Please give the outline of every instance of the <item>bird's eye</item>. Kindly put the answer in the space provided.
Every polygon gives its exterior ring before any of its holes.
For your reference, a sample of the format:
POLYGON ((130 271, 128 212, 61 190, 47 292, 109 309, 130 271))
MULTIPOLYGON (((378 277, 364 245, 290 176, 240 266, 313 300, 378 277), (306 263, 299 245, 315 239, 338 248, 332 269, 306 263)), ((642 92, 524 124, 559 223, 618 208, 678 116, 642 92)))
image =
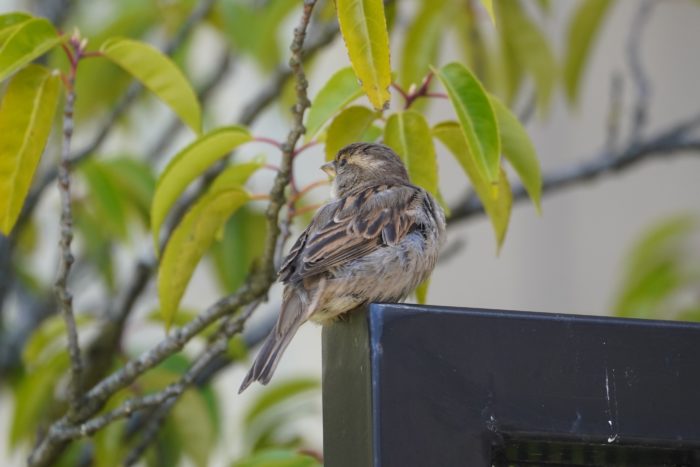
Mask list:
POLYGON ((344 167, 347 163, 347 159, 341 159, 340 164, 339 162, 340 167, 344 167))

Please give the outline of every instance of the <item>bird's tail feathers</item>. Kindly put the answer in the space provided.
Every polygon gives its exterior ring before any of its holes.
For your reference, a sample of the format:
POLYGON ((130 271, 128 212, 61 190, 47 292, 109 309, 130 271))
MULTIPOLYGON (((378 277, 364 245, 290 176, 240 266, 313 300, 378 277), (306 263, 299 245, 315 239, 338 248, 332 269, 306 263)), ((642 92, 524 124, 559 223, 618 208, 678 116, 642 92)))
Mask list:
POLYGON ((306 321, 306 316, 301 298, 294 292, 291 298, 285 303, 274 329, 267 338, 248 373, 244 379, 239 390, 239 394, 243 392, 247 387, 255 381, 259 381, 264 385, 269 382, 280 360, 282 355, 300 326, 306 321))

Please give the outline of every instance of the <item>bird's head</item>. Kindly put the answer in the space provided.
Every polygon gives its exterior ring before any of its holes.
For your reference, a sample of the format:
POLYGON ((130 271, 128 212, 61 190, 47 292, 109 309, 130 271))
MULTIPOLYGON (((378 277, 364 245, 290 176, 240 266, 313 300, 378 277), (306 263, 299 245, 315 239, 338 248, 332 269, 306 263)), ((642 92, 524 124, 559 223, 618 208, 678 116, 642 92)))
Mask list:
POLYGON ((409 183, 409 178, 406 169, 400 157, 391 149, 385 145, 372 143, 353 143, 341 149, 336 156, 334 160, 321 166, 321 169, 334 178, 331 192, 333 197, 342 197, 358 188, 388 183, 409 183))

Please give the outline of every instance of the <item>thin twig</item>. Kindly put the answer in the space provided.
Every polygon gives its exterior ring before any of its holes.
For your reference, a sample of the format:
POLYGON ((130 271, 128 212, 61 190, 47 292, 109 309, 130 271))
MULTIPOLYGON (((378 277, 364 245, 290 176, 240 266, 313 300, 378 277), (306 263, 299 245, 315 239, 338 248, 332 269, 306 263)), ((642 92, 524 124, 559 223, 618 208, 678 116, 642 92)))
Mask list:
POLYGON ((278 224, 279 213, 286 200, 284 190, 289 183, 292 175, 292 160, 297 142, 306 131, 303 122, 304 113, 310 104, 307 94, 308 83, 303 69, 302 60, 303 46, 306 36, 306 32, 316 0, 304 0, 302 19, 294 31, 294 36, 290 48, 292 53, 289 61, 289 65, 296 82, 295 86, 297 101, 292 109, 293 119, 292 127, 287 136, 287 140, 282 146, 282 159, 279 170, 270 194, 271 199, 267 209, 266 215, 268 220, 268 235, 263 252, 263 258, 267 259, 267 263, 263 264, 263 268, 270 277, 276 278, 277 268, 275 264, 275 254, 278 247, 277 243, 280 232, 280 228, 278 224))
POLYGON ((307 185, 303 187, 292 197, 290 197, 290 201, 294 201, 295 202, 302 198, 311 191, 315 189, 320 187, 329 185, 331 183, 327 178, 323 180, 318 180, 307 185))
POLYGON ((58 186, 61 200, 60 239, 59 244, 60 252, 58 273, 54 284, 54 288, 63 319, 67 328, 68 348, 70 359, 71 375, 69 389, 69 398, 71 410, 76 411, 81 404, 82 392, 82 380, 83 366, 77 328, 72 303, 74 298, 68 288, 68 279, 74 259, 71 249, 71 245, 73 237, 73 225, 70 170, 70 147, 74 126, 75 80, 78 65, 82 51, 81 40, 77 35, 70 39, 70 46, 74 49, 74 54, 69 54, 70 71, 67 77, 67 83, 63 122, 63 142, 58 172, 58 186))
POLYGON ((620 126, 622 114, 623 100, 623 79, 620 73, 616 72, 612 74, 610 86, 610 103, 608 111, 606 126, 606 135, 605 148, 610 154, 614 153, 619 140, 620 126))
POLYGON ((310 205, 307 205, 300 208, 296 209, 292 217, 298 216, 309 212, 314 212, 320 208, 324 204, 314 204, 310 205))
POLYGON ((639 140, 646 124, 651 92, 651 84, 643 65, 641 57, 641 50, 642 36, 650 18, 653 8, 657 2, 654 0, 644 0, 639 6, 635 14, 632 25, 630 29, 626 46, 627 54, 627 62, 633 82, 635 86, 637 94, 636 102, 633 115, 632 128, 630 136, 630 140, 634 142, 639 140))

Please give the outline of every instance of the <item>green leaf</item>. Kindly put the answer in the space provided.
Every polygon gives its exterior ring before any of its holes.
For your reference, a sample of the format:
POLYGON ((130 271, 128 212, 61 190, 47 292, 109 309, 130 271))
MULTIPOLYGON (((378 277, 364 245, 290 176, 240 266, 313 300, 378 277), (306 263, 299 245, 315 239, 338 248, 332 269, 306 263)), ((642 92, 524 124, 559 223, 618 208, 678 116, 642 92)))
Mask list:
POLYGON ((247 359, 249 350, 244 338, 242 335, 236 335, 228 341, 227 347, 226 356, 233 361, 243 361, 247 359))
MULTIPOLYGON (((66 330, 65 322, 62 316, 58 315, 53 315, 43 320, 39 326, 34 330, 29 338, 26 342, 22 351, 22 362, 28 369, 33 370, 44 364, 58 353, 64 352, 67 345, 66 330)), ((80 330, 85 325, 93 321, 91 316, 79 313, 76 317, 76 324, 80 330)))
POLYGON ((512 59, 518 62, 518 66, 531 74, 534 79, 539 107, 544 113, 548 110, 556 81, 558 68, 556 60, 546 37, 536 24, 528 17, 518 1, 507 0, 499 2, 499 9, 502 27, 504 31, 503 38, 509 42, 509 50, 513 55, 512 59))
POLYGON ((482 175, 478 168, 474 159, 470 154, 468 147, 459 126, 456 122, 443 122, 433 127, 433 133, 451 152, 462 167, 470 180, 475 192, 481 201, 493 227, 499 250, 503 243, 508 227, 512 203, 512 195, 507 177, 502 169, 499 170, 498 189, 494 192, 493 187, 482 175))
POLYGON ((155 48, 143 42, 122 38, 115 38, 102 43, 101 50, 102 54, 129 73, 165 103, 196 133, 201 133, 201 111, 199 102, 194 91, 184 75, 176 65, 165 55, 155 48))
POLYGON ((390 98, 389 87, 391 83, 391 70, 389 52, 389 42, 383 0, 336 0, 336 6, 341 33, 345 42, 353 69, 372 105, 378 110, 384 109, 388 106, 390 98))
MULTIPOLYGON (((114 459, 119 459, 124 457, 127 453, 128 446, 124 442, 126 420, 117 420, 116 422, 108 425, 93 435, 93 444, 94 452, 91 464, 94 467, 112 467, 114 464, 114 459)), ((77 460, 71 465, 76 465, 81 462, 77 460)))
POLYGON ((89 201, 95 205, 94 214, 104 228, 108 228, 112 233, 122 239, 126 238, 127 234, 126 207, 124 198, 105 164, 99 161, 87 161, 80 165, 80 170, 83 174, 89 188, 89 201))
MULTIPOLYGON (((449 24, 457 35, 457 45, 460 46, 465 66, 472 71, 487 89, 496 89, 506 75, 498 67, 500 57, 492 50, 493 48, 484 38, 493 32, 484 33, 482 29, 485 25, 476 17, 477 13, 474 9, 464 8, 453 8, 445 13, 449 24)), ((499 26, 496 31, 503 36, 503 28, 499 26)))
POLYGON ((113 246, 113 236, 112 232, 104 228, 104 222, 94 213, 95 209, 88 210, 86 205, 92 200, 87 200, 74 203, 74 220, 77 234, 80 235, 86 257, 102 276, 109 290, 114 291, 115 287, 114 266, 112 250, 113 246))
POLYGON ((171 207, 187 186, 213 164, 238 146, 251 140, 251 136, 245 128, 234 126, 215 130, 200 137, 177 154, 170 162, 161 175, 157 183, 151 207, 151 229, 156 251, 158 251, 158 239, 161 226, 171 207))
POLYGON ((173 417, 185 455, 191 459, 197 467, 205 467, 209 465, 209 455, 216 443, 216 428, 209 411, 205 400, 201 393, 191 390, 184 393, 173 409, 173 417))
POLYGON ((538 212, 541 212, 541 201, 542 179, 540 167, 535 149, 527 133, 515 115, 501 102, 495 96, 491 96, 491 101, 499 126, 502 152, 505 157, 515 169, 538 212))
POLYGON ((236 165, 224 171, 213 183, 209 190, 189 210, 175 229, 165 248, 159 267, 158 280, 158 289, 163 317, 167 329, 169 328, 188 283, 203 254, 208 250, 215 238, 216 234, 224 225, 229 217, 248 201, 250 196, 242 187, 242 170, 236 165))
POLYGON ((371 125, 367 130, 361 137, 360 141, 367 142, 376 142, 383 133, 383 129, 380 127, 375 125, 371 125))
POLYGON ((244 432, 246 443, 254 452, 270 448, 286 447, 290 448, 304 445, 303 438, 290 429, 290 422, 297 423, 299 419, 315 412, 319 382, 312 378, 297 378, 290 380, 286 380, 264 389, 244 416, 244 432))
POLYGON ((546 14, 552 13, 551 12, 552 8, 551 1, 549 0, 537 0, 537 3, 540 9, 546 14))
POLYGON ((488 14, 491 20, 494 25, 496 24, 496 20, 494 12, 493 1, 494 0, 480 0, 481 3, 488 14))
POLYGON ((340 149, 349 144, 362 140, 362 138, 368 131, 379 114, 365 107, 354 106, 343 110, 336 116, 329 126, 327 133, 325 147, 326 160, 332 160, 340 149))
POLYGON ((257 421, 264 413, 285 402, 299 395, 318 390, 320 385, 318 380, 313 378, 298 378, 277 383, 273 386, 267 387, 253 403, 247 411, 244 417, 244 424, 249 427, 257 421))
MULTIPOLYGON (((0 15, 0 31, 4 30, 17 25, 17 24, 25 22, 33 18, 31 15, 21 12, 14 12, 0 15)), ((3 43, 0 41, 0 45, 3 43)))
POLYGON ((423 2, 421 10, 415 15, 413 23, 407 28, 401 55, 399 78, 402 86, 407 90, 412 84, 419 85, 430 70, 430 65, 437 62, 440 41, 445 28, 443 19, 445 12, 445 0, 428 0, 423 2))
POLYGON ((211 256, 217 271, 217 275, 225 291, 230 293, 236 290, 245 280, 249 273, 254 260, 262 255, 265 243, 260 240, 267 236, 267 222, 264 213, 256 211, 247 207, 243 207, 230 218, 225 226, 222 240, 212 247, 211 256))
POLYGON ((607 11, 613 2, 609 0, 582 0, 579 4, 576 11, 572 16, 568 26, 566 58, 564 65, 564 82, 568 99, 571 104, 577 104, 582 74, 599 30, 607 11))
POLYGON ((437 195, 438 183, 438 171, 436 155, 429 126, 422 114, 412 110, 392 114, 385 125, 384 143, 396 151, 405 163, 411 180, 415 184, 425 189, 433 195, 437 195))
POLYGON ((69 366, 69 358, 67 352, 58 352, 42 364, 26 374, 20 381, 14 391, 13 413, 9 436, 9 446, 15 448, 23 440, 27 440, 36 433, 40 425, 46 421, 45 417, 54 400, 54 391, 60 377, 65 373, 69 366))
POLYGON ((222 2, 222 8, 224 23, 224 31, 230 39, 235 50, 240 50, 252 58, 266 71, 270 71, 280 63, 280 48, 278 42, 280 29, 284 20, 298 6, 297 2, 286 0, 272 0, 264 2, 229 1, 222 2))
MULTIPOLYGON (((498 29, 499 42, 501 54, 501 68, 494 76, 503 87, 503 96, 507 103, 512 105, 515 100, 522 85, 525 74, 524 68, 521 62, 518 58, 518 53, 516 49, 516 44, 518 35, 518 31, 512 31, 508 26, 513 22, 505 24, 501 20, 501 25, 498 29)), ((500 0, 497 4, 507 3, 507 0, 500 0)), ((489 58, 489 54, 485 54, 481 53, 485 58, 489 58)))
POLYGON ((38 65, 30 65, 12 78, 0 106, 0 171, 0 232, 6 235, 10 233, 20 213, 50 132, 59 97, 60 85, 59 76, 38 65))
POLYGON ((681 321, 700 322, 700 305, 692 305, 687 308, 682 310, 677 314, 676 318, 681 321))
MULTIPOLYGON (((190 309, 186 309, 180 308, 177 312, 173 317, 171 324, 178 327, 182 327, 190 321, 196 318, 197 314, 197 311, 190 309)), ((163 324, 163 315, 159 309, 153 309, 145 318, 150 322, 163 324)), ((199 335, 206 334, 203 333, 199 335)))
MULTIPOLYGON (((21 21, 3 30, 2 38, 0 42, 0 82, 60 43, 62 39, 48 20, 44 19, 31 19, 26 21, 21 21)), ((19 20, 16 17, 8 21, 19 20)))
POLYGON ((317 460, 310 456, 293 451, 276 449, 272 450, 262 451, 240 460, 233 463, 231 467, 323 467, 317 460))
POLYGON ((488 182, 494 185, 498 182, 500 161, 500 143, 498 126, 488 96, 479 82, 464 66, 458 63, 452 63, 434 71, 445 88, 456 112, 469 153, 474 160, 479 171, 488 182))
POLYGON ((676 297, 687 296, 697 289, 700 276, 699 264, 691 244, 697 219, 687 215, 677 215, 666 219, 646 232, 635 244, 629 253, 626 261, 624 279, 617 296, 615 311, 618 316, 645 318, 669 319, 674 317, 674 308, 687 306, 687 302, 676 297))
POLYGON ((320 90, 314 99, 312 105, 309 110, 306 125, 306 142, 310 141, 318 132, 326 121, 363 93, 351 67, 347 67, 336 72, 320 90))
MULTIPOLYGON (((82 126, 82 122, 92 123, 92 119, 100 118, 105 111, 112 108, 123 95, 132 81, 132 77, 127 73, 115 69, 115 65, 110 60, 100 59, 81 60, 76 82, 76 93, 78 97, 75 103, 75 113, 76 123, 82 126)), ((90 37, 90 44, 100 45, 114 37, 129 37, 134 39, 144 37, 160 18, 155 2, 117 2, 111 5, 109 18, 106 24, 101 21, 81 21, 81 31, 85 37, 90 37)), ((54 54, 52 64, 56 67, 65 68, 65 54, 54 54)), ((129 124, 133 121, 125 119, 125 123, 129 124)))
POLYGON ((155 178, 149 165, 135 159, 127 157, 120 157, 105 161, 104 166, 109 172, 110 176, 115 184, 130 204, 142 218, 146 224, 148 224, 150 208, 156 184, 155 178))
POLYGON ((421 304, 425 304, 427 299, 427 295, 430 283, 430 279, 428 279, 423 282, 419 284, 415 291, 416 299, 417 303, 421 304))
POLYGON ((147 467, 180 466, 183 455, 183 450, 182 446, 183 442, 180 438, 180 434, 174 421, 170 416, 159 430, 155 440, 146 452, 144 458, 147 467))

